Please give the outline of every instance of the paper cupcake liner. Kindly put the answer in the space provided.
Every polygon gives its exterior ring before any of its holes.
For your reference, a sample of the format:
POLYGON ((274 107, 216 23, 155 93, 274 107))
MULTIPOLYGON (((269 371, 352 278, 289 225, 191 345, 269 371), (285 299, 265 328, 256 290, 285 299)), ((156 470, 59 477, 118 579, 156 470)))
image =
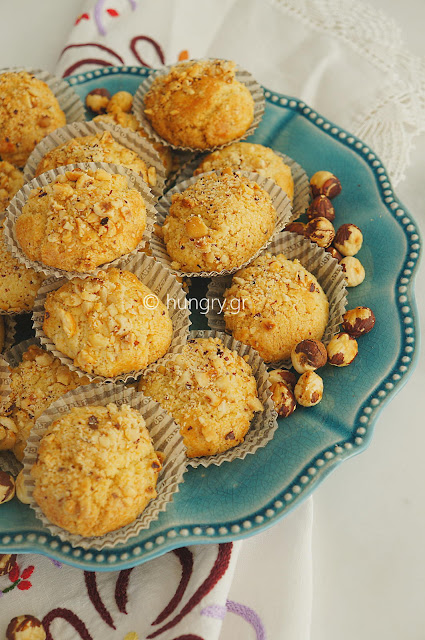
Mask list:
MULTIPOLYGON (((294 183, 294 194, 292 206, 292 214, 287 223, 289 223, 299 218, 306 210, 310 202, 310 188, 309 179, 304 169, 294 160, 288 156, 274 149, 274 153, 282 158, 286 165, 290 167, 292 176, 294 183)), ((176 183, 178 184, 193 177, 194 172, 208 153, 198 154, 183 165, 176 178, 176 183)))
POLYGON ((134 172, 122 166, 111 163, 95 163, 90 162, 67 165, 44 173, 25 184, 12 200, 7 209, 4 227, 4 238, 7 247, 14 257, 27 266, 39 272, 43 272, 47 276, 70 279, 76 277, 83 278, 96 275, 100 271, 112 266, 119 268, 148 243, 156 220, 155 199, 146 183, 134 172), (68 271, 61 269, 47 266, 40 262, 30 260, 23 251, 17 240, 15 231, 16 221, 20 215, 31 191, 36 188, 45 186, 53 181, 57 176, 78 168, 86 171, 90 170, 103 169, 109 173, 122 175, 127 177, 130 187, 136 189, 143 197, 146 207, 146 226, 142 240, 134 250, 89 272, 68 271))
MULTIPOLYGON (((181 285, 174 276, 152 257, 139 253, 126 264, 124 269, 132 272, 148 287, 155 293, 168 309, 173 326, 173 334, 171 344, 167 353, 174 353, 179 352, 186 342, 190 325, 190 310, 186 295, 181 285)), ((125 382, 133 380, 139 376, 142 371, 134 371, 113 377, 108 377, 87 373, 75 365, 72 359, 58 350, 52 340, 43 331, 44 307, 47 294, 61 287, 68 280, 51 278, 43 282, 39 290, 35 303, 33 315, 33 324, 37 337, 43 347, 49 351, 71 370, 76 372, 80 376, 87 376, 91 381, 112 382, 125 382)))
POLYGON ((79 121, 81 122, 85 120, 85 108, 80 98, 73 88, 64 80, 55 76, 47 71, 38 69, 18 67, 12 68, 4 68, 0 69, 0 75, 6 72, 15 72, 26 71, 47 84, 57 99, 62 110, 65 114, 67 123, 79 121))
POLYGON ((15 341, 16 333, 16 322, 13 316, 5 314, 2 314, 4 325, 4 331, 5 337, 4 341, 3 352, 5 352, 12 347, 15 341))
MULTIPOLYGON (((212 465, 220 466, 224 462, 230 462, 236 459, 243 459, 249 454, 253 454, 272 440, 277 427, 277 415, 273 401, 271 397, 269 378, 264 362, 258 353, 252 347, 245 345, 223 332, 204 330, 191 330, 188 339, 201 338, 220 338, 225 346, 239 355, 246 358, 252 369, 253 374, 257 382, 258 396, 264 407, 264 411, 260 413, 255 413, 248 431, 243 442, 235 447, 225 452, 215 455, 193 458, 188 458, 188 464, 193 467, 208 467, 212 465)), ((160 366, 165 366, 172 356, 168 354, 152 365, 149 370, 154 371, 160 366)))
MULTIPOLYGON (((277 235, 286 225, 290 220, 292 213, 292 205, 286 193, 270 179, 255 173, 239 171, 237 173, 260 185, 270 196, 274 207, 277 213, 275 228, 270 238, 247 260, 243 263, 229 270, 206 272, 186 272, 174 269, 172 266, 172 259, 167 252, 165 244, 162 238, 158 238, 157 234, 152 234, 150 241, 150 246, 153 254, 157 260, 173 273, 182 277, 210 277, 221 276, 233 273, 249 263, 261 254, 264 249, 268 246, 277 235)), ((193 184, 198 180, 200 176, 196 176, 177 184, 165 194, 157 204, 157 218, 158 224, 162 226, 168 214, 173 194, 177 193, 181 193, 189 186, 193 184)), ((221 171, 213 171, 202 174, 203 176, 215 173, 219 175, 221 171)))
MULTIPOLYGON (((133 105, 133 113, 150 137, 166 146, 176 150, 183 150, 195 152, 200 150, 189 147, 176 146, 159 136, 145 115, 144 110, 144 98, 146 94, 150 89, 156 77, 163 75, 167 75, 171 69, 181 62, 163 67, 146 77, 138 88, 134 96, 133 105)), ((254 103, 254 115, 253 122, 243 136, 237 138, 223 145, 211 147, 208 151, 212 151, 227 146, 228 144, 242 140, 253 134, 263 116, 265 108, 265 101, 263 89, 250 73, 237 65, 235 76, 236 80, 245 85, 251 93, 254 103)), ((189 62, 202 62, 206 59, 192 60, 189 62)), ((208 61, 219 60, 218 58, 209 58, 208 61)))
POLYGON ((39 142, 30 156, 24 168, 24 176, 27 182, 34 178, 39 164, 46 154, 57 147, 62 145, 77 137, 93 135, 109 131, 116 142, 135 152, 145 163, 149 167, 154 167, 156 171, 156 184, 147 183, 156 199, 164 192, 165 176, 165 169, 157 152, 149 141, 131 130, 116 124, 90 121, 92 122, 79 122, 65 126, 56 130, 39 142))
POLYGON ((37 517, 51 534, 69 543, 74 547, 100 550, 126 544, 128 540, 136 536, 143 530, 148 528, 168 506, 183 480, 183 475, 187 468, 186 463, 185 449, 178 427, 170 416, 157 403, 132 389, 127 389, 121 385, 104 384, 81 387, 63 396, 49 407, 37 421, 31 432, 25 451, 24 464, 24 481, 31 501, 30 505, 37 517), (68 413, 72 408, 90 405, 106 405, 113 402, 118 405, 127 404, 139 411, 143 415, 154 445, 155 450, 163 452, 165 456, 164 465, 158 479, 156 488, 158 496, 149 503, 143 512, 136 520, 122 528, 99 537, 86 537, 70 533, 49 521, 33 498, 34 481, 30 474, 31 469, 36 460, 39 444, 51 423, 61 415, 68 413))
MULTIPOLYGON (((287 259, 298 259, 301 264, 315 276, 327 296, 329 303, 329 319, 322 340, 326 345, 338 332, 347 303, 345 279, 342 268, 329 252, 296 233, 284 231, 267 248, 268 253, 274 254, 283 253, 287 259)), ((225 290, 231 286, 232 277, 212 279, 207 291, 208 309, 206 314, 209 326, 213 329, 220 331, 227 331, 223 314, 219 312, 224 300, 223 295, 225 290)), ((290 359, 266 364, 272 368, 291 368, 292 364, 290 359)))

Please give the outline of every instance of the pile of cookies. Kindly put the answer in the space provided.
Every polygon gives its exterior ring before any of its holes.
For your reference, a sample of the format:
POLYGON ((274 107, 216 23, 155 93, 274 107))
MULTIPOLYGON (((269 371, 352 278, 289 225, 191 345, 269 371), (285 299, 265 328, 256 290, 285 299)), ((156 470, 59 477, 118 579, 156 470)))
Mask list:
MULTIPOLYGON (((187 459, 232 460, 265 445, 272 437, 277 421, 271 397, 280 416, 289 416, 298 404, 311 407, 321 400, 324 385, 315 371, 326 363, 342 367, 353 360, 355 338, 373 327, 373 312, 360 308, 346 313, 342 331, 325 345, 321 341, 329 324, 332 301, 316 276, 299 261, 264 250, 289 221, 296 191, 290 166, 269 147, 240 141, 258 124, 264 106, 254 82, 246 81, 232 61, 203 60, 183 62, 154 76, 133 96, 123 90, 111 96, 105 88, 93 89, 85 99, 99 129, 87 135, 76 135, 55 146, 55 131, 67 122, 50 88, 26 71, 0 74, 0 208, 5 211, 0 234, 0 309, 3 314, 31 312, 35 307, 34 322, 37 338, 11 350, 9 374, 10 394, 0 416, 0 449, 27 463, 16 482, 9 473, 0 473, 0 504, 17 497, 41 510, 45 520, 74 536, 103 536, 135 521, 157 495, 157 487, 173 451, 157 450, 149 419, 128 402, 92 404, 92 391, 111 381, 115 394, 136 379, 136 397, 149 396, 172 416, 187 459), (226 334, 202 337, 189 334, 188 309, 180 306, 186 299, 180 279, 186 275, 204 277, 212 273, 232 277, 222 299, 226 329, 234 338, 231 349, 226 334), (188 183, 177 179, 163 219, 158 218, 154 239, 146 232, 155 213, 158 162, 169 182, 187 151, 192 159, 202 152, 188 183), (26 185, 20 169, 35 150, 49 148, 35 168, 35 179, 26 185), (270 364, 291 360, 300 378, 281 368, 267 376, 262 359, 270 364), (125 146, 125 129, 142 138, 149 154, 125 146), (69 409, 40 427, 48 408, 69 400, 69 409), (260 423, 260 443, 252 447, 246 434, 260 423), (37 455, 31 469, 27 460, 38 434, 37 455), (17 87, 23 97, 16 106, 12 97, 17 87), (255 355, 262 367, 250 366, 255 355)), ((356 225, 344 225, 334 233, 332 198, 341 191, 337 177, 321 171, 311 179, 313 200, 308 210, 309 224, 297 222, 286 228, 300 233, 308 254, 328 249, 330 270, 345 270, 347 286, 352 286, 359 269, 352 261, 363 239, 356 225)))

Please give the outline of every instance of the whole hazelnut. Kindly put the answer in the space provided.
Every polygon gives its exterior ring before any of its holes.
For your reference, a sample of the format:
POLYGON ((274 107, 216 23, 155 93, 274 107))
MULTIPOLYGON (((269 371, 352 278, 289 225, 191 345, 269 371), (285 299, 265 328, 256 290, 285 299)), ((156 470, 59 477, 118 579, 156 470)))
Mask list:
POLYGON ((344 331, 355 338, 357 338, 367 333, 372 330, 375 324, 375 316, 372 310, 366 307, 355 307, 357 308, 347 311, 343 316, 343 320, 342 327, 344 331))
POLYGON ((10 450, 15 445, 16 439, 16 434, 19 432, 14 422, 11 418, 4 416, 0 416, 0 450, 10 450))
POLYGON ((347 287, 354 287, 360 285, 364 281, 365 277, 365 271, 363 266, 360 261, 356 257, 348 256, 343 258, 340 262, 344 272, 347 287))
POLYGON ((336 196, 341 192, 341 185, 339 179, 335 175, 328 171, 318 171, 311 177, 310 184, 313 197, 317 197, 319 195, 323 195, 331 199, 336 196))
POLYGON ((358 353, 358 345, 355 338, 346 333, 340 333, 333 337, 330 341, 327 346, 328 360, 330 364, 340 367, 349 365, 354 360, 358 353))
POLYGON ((343 257, 335 247, 331 246, 330 246, 326 248, 326 251, 330 253, 332 257, 338 261, 339 262, 343 257))
POLYGON ((305 235, 305 229, 306 225, 301 222, 297 221, 295 221, 290 223, 285 227, 285 231, 296 233, 300 235, 305 235))
POLYGON ((15 481, 16 496, 20 501, 25 504, 30 504, 31 501, 24 480, 24 474, 22 469, 18 475, 15 481))
POLYGON ((0 576, 8 575, 16 563, 17 558, 16 554, 0 554, 0 576))
POLYGON ((344 256, 354 256, 361 249, 363 242, 363 235, 360 229, 356 225, 349 223, 351 224, 344 224, 339 227, 334 240, 334 245, 339 252, 344 256))
POLYGON ((323 381, 321 377, 313 371, 304 372, 299 379, 295 388, 294 392, 297 403, 305 407, 310 407, 319 403, 323 396, 323 381))
POLYGON ((297 381, 295 374, 288 370, 284 369, 277 369, 269 372, 269 378, 270 384, 279 383, 284 383, 293 391, 297 381))
POLYGON ((14 497, 15 493, 15 483, 14 479, 11 475, 4 471, 0 471, 0 505, 9 501, 14 497))
POLYGON ((126 91, 119 91, 112 96, 109 101, 106 109, 108 113, 112 113, 121 112, 129 113, 131 110, 133 102, 133 95, 126 91))
POLYGON ((9 624, 6 631, 6 640, 46 640, 46 634, 41 622, 33 616, 28 614, 22 615, 12 619, 9 624))
POLYGON ((296 403, 293 391, 283 381, 272 383, 270 389, 273 401, 278 415, 285 418, 292 414, 296 408, 296 403))
POLYGON ((307 371, 313 371, 325 365, 327 361, 327 353, 325 345, 321 341, 310 339, 306 339, 297 344, 292 350, 291 355, 291 361, 296 371, 301 374, 305 373, 307 371))
POLYGON ((327 218, 321 217, 315 217, 306 225, 305 232, 305 236, 322 248, 326 248, 333 242, 335 235, 335 231, 333 225, 327 218))
POLYGON ((335 218, 335 211, 330 199, 324 195, 320 195, 314 198, 307 210, 307 215, 310 220, 316 217, 324 217, 332 222, 335 218))
POLYGON ((87 108, 96 113, 105 113, 111 96, 110 92, 104 88, 95 89, 88 93, 85 100, 87 108))

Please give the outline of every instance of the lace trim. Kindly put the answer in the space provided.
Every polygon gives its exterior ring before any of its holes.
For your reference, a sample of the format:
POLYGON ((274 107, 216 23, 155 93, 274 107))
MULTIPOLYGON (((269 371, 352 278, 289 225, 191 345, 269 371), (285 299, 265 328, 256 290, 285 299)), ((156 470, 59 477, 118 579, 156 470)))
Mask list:
POLYGON ((382 71, 386 80, 374 104, 370 105, 359 113, 352 126, 353 133, 373 148, 385 164, 394 184, 398 184, 405 176, 405 171, 409 163, 415 137, 425 132, 425 64, 423 60, 407 51, 400 29, 394 20, 381 11, 361 1, 343 0, 268 0, 271 4, 302 22, 313 30, 324 33, 330 33, 382 71))

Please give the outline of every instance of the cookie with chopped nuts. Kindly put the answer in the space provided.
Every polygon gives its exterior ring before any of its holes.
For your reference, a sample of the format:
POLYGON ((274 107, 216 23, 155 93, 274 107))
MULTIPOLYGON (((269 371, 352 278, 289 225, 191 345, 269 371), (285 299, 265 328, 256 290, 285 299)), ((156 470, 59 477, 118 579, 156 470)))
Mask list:
POLYGON ((18 313, 32 310, 38 290, 44 278, 43 274, 37 272, 33 269, 27 267, 13 256, 7 249, 4 239, 3 221, 0 221, 0 310, 9 313, 18 313))
POLYGON ((167 147, 151 139, 133 114, 118 110, 104 114, 94 117, 93 121, 98 122, 103 122, 113 124, 117 124, 121 126, 132 130, 150 141, 152 145, 158 153, 163 164, 167 176, 170 174, 174 166, 174 162, 171 150, 167 147))
POLYGON ((173 328, 168 310, 158 297, 131 272, 113 268, 99 272, 96 277, 89 277, 84 279, 74 278, 47 295, 45 305, 44 332, 52 341, 60 352, 73 359, 75 366, 90 374, 111 377, 143 369, 166 353, 171 343, 173 328))
POLYGON ((290 167, 285 163, 283 159, 270 148, 259 144, 244 142, 236 142, 222 149, 217 150, 204 157, 194 173, 196 175, 207 172, 228 167, 234 170, 239 170, 258 173, 260 175, 271 179, 284 190, 292 203, 294 192, 294 184, 290 167))
POLYGON ((93 135, 76 137, 48 152, 39 163, 35 175, 37 176, 45 172, 65 165, 88 162, 99 162, 112 163, 126 167, 137 173, 149 186, 156 186, 156 167, 148 167, 142 158, 134 151, 117 142, 109 131, 93 135))
POLYGON ((0 213, 4 211, 7 207, 15 194, 20 190, 24 183, 24 178, 22 173, 7 161, 0 161, 0 213))
POLYGON ((226 451, 242 442, 249 428, 255 412, 263 411, 263 407, 258 397, 257 385, 249 364, 235 352, 225 347, 219 338, 190 339, 180 354, 175 355, 163 365, 159 365, 157 369, 146 374, 140 381, 139 390, 156 400, 171 414, 178 425, 189 457, 195 457, 212 455, 226 451))
POLYGON ((176 146, 197 149, 209 149, 226 144, 243 136, 253 121, 254 113, 254 101, 248 88, 236 79, 236 66, 234 62, 222 60, 184 62, 173 67, 168 74, 157 76, 144 97, 144 112, 154 129, 163 139, 176 146))
POLYGON ((101 265, 112 261, 132 251, 141 242, 146 225, 146 206, 142 196, 136 189, 130 187, 126 176, 110 173, 102 169, 90 170, 74 169, 61 174, 50 184, 34 189, 30 194, 16 222, 16 238, 24 253, 30 260, 40 262, 44 265, 69 271, 89 272, 101 265))
POLYGON ((173 261, 171 267, 186 272, 219 272, 240 266, 258 251, 274 232, 277 215, 269 194, 260 186, 246 177, 226 169, 219 175, 213 173, 200 176, 197 181, 182 192, 173 194, 171 207, 162 228, 162 232, 167 251, 173 261))
POLYGON ((162 454, 155 451, 144 419, 138 411, 125 404, 120 406, 112 403, 105 406, 86 406, 74 408, 49 426, 39 445, 37 460, 30 472, 35 482, 33 497, 47 518, 53 523, 74 534, 85 536, 100 536, 129 524, 139 516, 150 501, 157 496, 156 487, 158 475, 162 467, 162 454))
POLYGON ((36 345, 31 345, 23 354, 21 363, 15 367, 10 367, 10 382, 11 392, 8 398, 8 404, 4 410, 5 418, 13 423, 15 427, 15 442, 11 448, 17 459, 22 461, 25 447, 31 430, 35 422, 48 407, 61 396, 81 385, 90 383, 88 378, 82 377, 71 371, 50 353, 36 345))
POLYGON ((328 321, 329 307, 327 297, 314 275, 305 269, 298 260, 287 260, 283 254, 274 255, 267 253, 254 260, 251 264, 237 272, 233 277, 231 285, 224 293, 224 315, 226 326, 235 338, 257 350, 264 360, 272 362, 288 359, 294 346, 303 340, 309 339, 316 340, 321 339, 328 321))
POLYGON ((47 84, 26 71, 19 72, 6 72, 0 75, 0 156, 5 160, 18 167, 23 167, 34 148, 42 139, 56 129, 66 124, 66 118, 55 96, 47 84))

